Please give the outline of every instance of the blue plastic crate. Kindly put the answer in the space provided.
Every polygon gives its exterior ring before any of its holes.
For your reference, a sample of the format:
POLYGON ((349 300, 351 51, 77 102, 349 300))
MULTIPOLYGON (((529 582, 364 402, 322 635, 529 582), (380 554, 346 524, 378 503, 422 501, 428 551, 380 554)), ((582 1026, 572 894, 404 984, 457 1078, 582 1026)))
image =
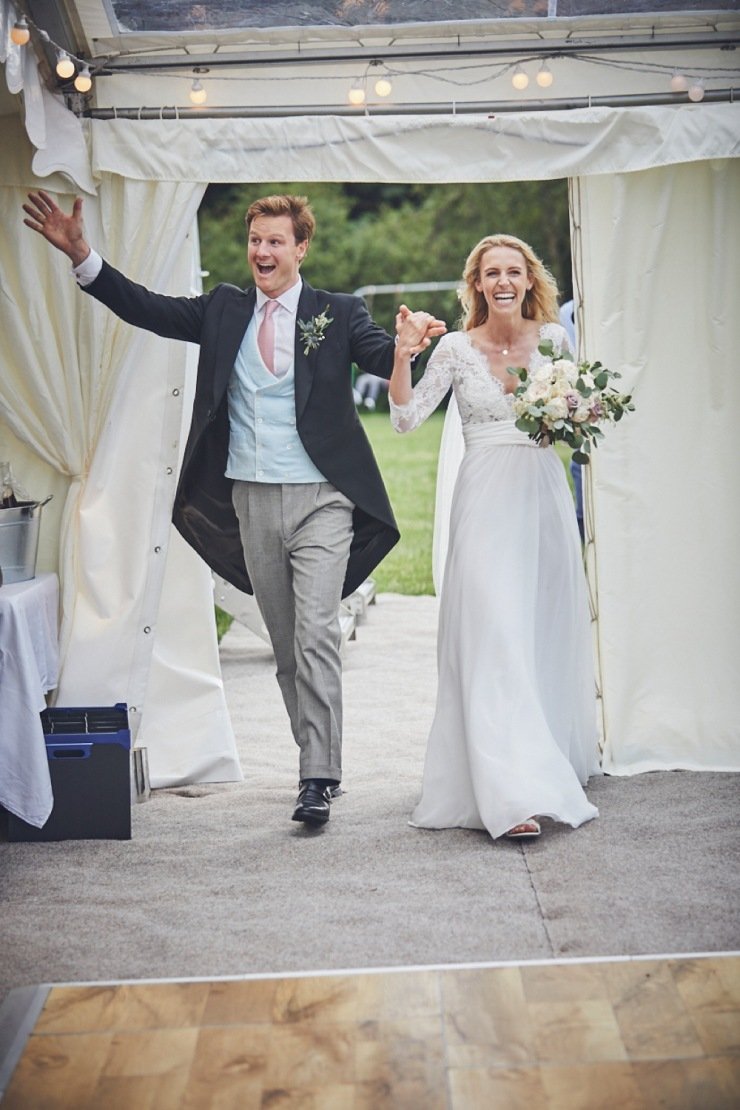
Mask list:
POLYGON ((10 841, 46 841, 72 839, 131 839, 130 735, 127 706, 122 702, 110 707, 55 707, 41 712, 54 800, 53 811, 44 826, 40 830, 13 816, 9 817, 8 833, 10 841))

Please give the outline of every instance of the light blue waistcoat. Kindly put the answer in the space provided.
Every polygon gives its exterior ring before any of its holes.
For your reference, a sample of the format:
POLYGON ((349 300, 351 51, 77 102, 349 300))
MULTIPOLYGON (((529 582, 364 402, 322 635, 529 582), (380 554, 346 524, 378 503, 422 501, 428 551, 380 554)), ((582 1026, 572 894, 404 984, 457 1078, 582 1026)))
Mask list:
POLYGON ((241 344, 228 384, 228 405, 230 436, 226 478, 271 483, 301 483, 324 482, 325 478, 312 462, 301 442, 296 428, 294 382, 294 365, 279 379, 266 368, 257 345, 257 327, 254 315, 241 344))

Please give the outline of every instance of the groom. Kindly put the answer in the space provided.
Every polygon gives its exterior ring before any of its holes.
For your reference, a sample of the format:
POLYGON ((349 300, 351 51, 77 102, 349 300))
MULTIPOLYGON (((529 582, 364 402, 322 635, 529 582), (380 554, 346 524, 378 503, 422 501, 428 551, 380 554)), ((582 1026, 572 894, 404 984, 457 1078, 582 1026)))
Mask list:
MULTIPOLYGON (((330 800, 341 780, 342 703, 339 613, 340 598, 354 591, 400 538, 377 465, 354 408, 350 365, 387 379, 391 375, 395 341, 372 320, 362 300, 350 295, 313 290, 299 275, 315 229, 315 219, 306 198, 282 194, 257 199, 246 213, 247 257, 255 286, 245 291, 224 283, 197 298, 163 296, 134 283, 103 260, 85 241, 80 197, 67 216, 47 192, 30 193, 24 223, 70 257, 79 286, 128 322, 163 336, 201 345, 193 411, 172 517, 179 532, 218 574, 255 597, 273 644, 279 684, 300 755, 300 786, 292 820, 319 825, 330 819, 330 800)), ((444 329, 443 323, 429 318, 419 350, 444 329)))

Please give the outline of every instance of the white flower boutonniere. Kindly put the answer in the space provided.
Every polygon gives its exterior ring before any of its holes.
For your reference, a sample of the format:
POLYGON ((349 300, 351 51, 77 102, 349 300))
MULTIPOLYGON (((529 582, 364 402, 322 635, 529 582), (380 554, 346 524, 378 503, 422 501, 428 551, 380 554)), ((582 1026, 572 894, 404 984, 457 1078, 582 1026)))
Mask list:
POLYGON ((304 355, 308 355, 309 351, 317 349, 325 337, 324 333, 327 327, 333 322, 333 318, 328 316, 329 306, 328 303, 323 312, 313 317, 308 321, 297 320, 304 346, 303 351, 304 355))

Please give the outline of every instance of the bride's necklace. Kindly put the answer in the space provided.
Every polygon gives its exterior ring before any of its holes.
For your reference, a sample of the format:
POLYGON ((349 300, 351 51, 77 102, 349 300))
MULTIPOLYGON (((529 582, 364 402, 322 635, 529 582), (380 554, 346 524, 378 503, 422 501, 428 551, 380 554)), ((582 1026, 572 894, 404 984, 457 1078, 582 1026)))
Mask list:
POLYGON ((506 356, 509 354, 512 348, 516 346, 516 341, 509 343, 502 347, 497 346, 493 345, 494 353, 506 356))
POLYGON ((489 338, 490 348, 495 355, 508 357, 512 351, 520 347, 522 339, 522 335, 515 335, 509 341, 502 344, 493 340, 493 337, 489 338))

